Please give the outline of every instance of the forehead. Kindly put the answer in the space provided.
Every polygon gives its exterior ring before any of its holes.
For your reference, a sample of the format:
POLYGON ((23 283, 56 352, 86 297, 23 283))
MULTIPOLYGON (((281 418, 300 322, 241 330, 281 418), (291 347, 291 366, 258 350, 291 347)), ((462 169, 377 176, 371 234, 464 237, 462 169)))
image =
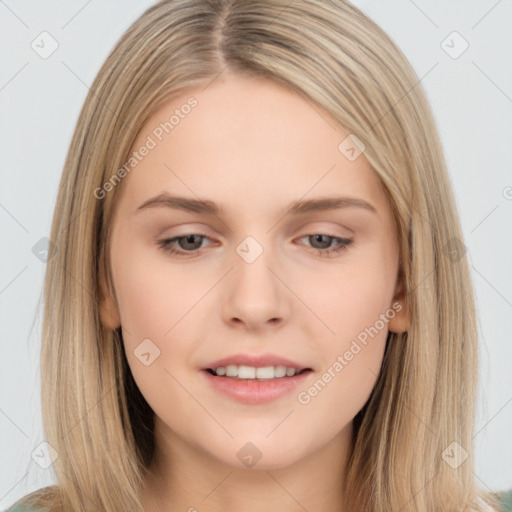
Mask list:
POLYGON ((341 194, 359 196, 379 204, 383 199, 379 180, 362 154, 354 161, 348 160, 339 147, 348 135, 336 121, 316 104, 291 90, 261 77, 252 78, 227 74, 221 75, 209 85, 192 88, 166 103, 150 117, 139 133, 129 155, 146 145, 151 147, 126 176, 124 185, 126 200, 133 210, 145 200, 164 191, 189 196, 215 198, 222 204, 271 208, 272 205, 280 206, 310 194, 315 195, 341 194))

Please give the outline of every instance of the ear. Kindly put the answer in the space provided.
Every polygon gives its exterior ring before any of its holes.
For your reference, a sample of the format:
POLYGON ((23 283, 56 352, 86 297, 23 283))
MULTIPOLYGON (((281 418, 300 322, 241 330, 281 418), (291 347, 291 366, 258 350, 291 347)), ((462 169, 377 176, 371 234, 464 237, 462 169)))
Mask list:
POLYGON ((100 265, 100 271, 99 286, 100 290, 99 305, 99 313, 102 324, 107 328, 111 330, 115 330, 121 325, 118 307, 113 293, 108 288, 102 265, 100 265))
POLYGON ((392 304, 392 308, 395 312, 395 316, 388 321, 388 330, 395 333, 401 333, 406 331, 409 329, 411 321, 410 312, 407 308, 406 303, 406 295, 405 284, 402 272, 400 272, 392 304))

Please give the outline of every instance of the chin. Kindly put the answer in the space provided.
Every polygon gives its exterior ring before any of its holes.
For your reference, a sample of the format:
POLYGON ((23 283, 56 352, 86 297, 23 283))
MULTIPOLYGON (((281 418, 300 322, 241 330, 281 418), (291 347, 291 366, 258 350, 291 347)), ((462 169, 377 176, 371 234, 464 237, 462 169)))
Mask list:
POLYGON ((253 470, 257 469, 264 470, 276 470, 291 466, 299 461, 302 455, 294 445, 286 446, 274 446, 263 438, 260 443, 256 440, 255 442, 248 441, 242 444, 238 448, 238 443, 232 448, 235 453, 234 458, 225 459, 226 452, 218 459, 231 468, 253 470))

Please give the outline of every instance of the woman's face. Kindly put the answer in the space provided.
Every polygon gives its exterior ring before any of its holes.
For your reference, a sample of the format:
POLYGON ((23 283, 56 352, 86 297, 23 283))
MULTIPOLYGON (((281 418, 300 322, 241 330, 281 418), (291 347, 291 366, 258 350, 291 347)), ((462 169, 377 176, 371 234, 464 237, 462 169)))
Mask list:
POLYGON ((110 243, 112 276, 117 304, 109 297, 102 299, 102 321, 111 328, 121 325, 127 358, 138 387, 155 413, 157 437, 171 452, 178 444, 231 467, 279 468, 329 448, 347 446, 354 417, 369 397, 380 370, 388 332, 405 330, 406 315, 397 282, 399 252, 392 212, 379 181, 360 150, 328 114, 313 103, 272 82, 224 73, 205 89, 195 88, 166 104, 149 118, 132 149, 131 169, 121 182, 122 193, 116 209, 110 243), (283 366, 305 371, 294 377, 280 377, 283 366), (226 368, 231 377, 210 374, 217 367, 226 368))

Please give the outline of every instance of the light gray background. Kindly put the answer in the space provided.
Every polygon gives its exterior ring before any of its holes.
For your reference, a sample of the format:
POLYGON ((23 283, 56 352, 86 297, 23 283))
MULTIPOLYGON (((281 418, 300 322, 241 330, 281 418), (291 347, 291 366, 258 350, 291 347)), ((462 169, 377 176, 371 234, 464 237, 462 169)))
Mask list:
MULTIPOLYGON (((39 468, 30 455, 43 439, 39 393, 40 313, 37 309, 46 265, 32 253, 32 247, 49 232, 60 175, 75 123, 88 89, 107 54, 122 33, 152 2, 135 0, 22 2, 0 1, 0 107, 1 111, 0 264, 0 510, 31 490, 53 482, 52 470, 39 468), (48 32, 58 41, 58 50, 44 60, 30 46, 43 30, 48 32)), ((481 342, 481 373, 479 407, 475 440, 477 481, 482 487, 494 490, 512 489, 512 337, 509 330, 512 313, 512 58, 512 0, 443 1, 439 0, 358 0, 354 2, 387 31, 411 61, 429 98, 439 127, 460 212, 477 297, 481 342), (457 58, 447 55, 461 49, 462 40, 449 36, 455 30, 469 43, 469 48, 457 58)))

